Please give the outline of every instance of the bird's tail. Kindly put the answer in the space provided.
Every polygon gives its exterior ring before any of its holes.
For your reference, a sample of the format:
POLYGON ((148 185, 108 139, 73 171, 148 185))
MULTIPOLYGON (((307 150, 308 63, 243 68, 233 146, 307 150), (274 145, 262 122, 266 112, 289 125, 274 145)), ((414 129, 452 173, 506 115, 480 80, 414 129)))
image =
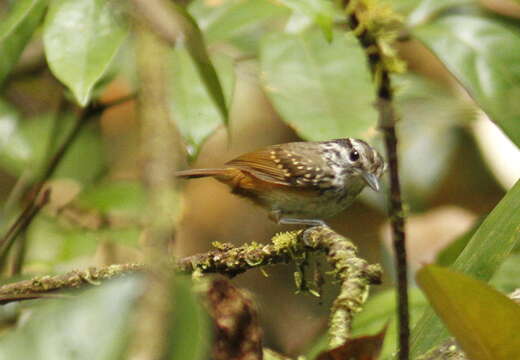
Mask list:
POLYGON ((212 176, 219 176, 225 175, 227 170, 222 168, 210 168, 206 169, 196 169, 184 170, 175 172, 175 176, 185 178, 198 178, 212 176))

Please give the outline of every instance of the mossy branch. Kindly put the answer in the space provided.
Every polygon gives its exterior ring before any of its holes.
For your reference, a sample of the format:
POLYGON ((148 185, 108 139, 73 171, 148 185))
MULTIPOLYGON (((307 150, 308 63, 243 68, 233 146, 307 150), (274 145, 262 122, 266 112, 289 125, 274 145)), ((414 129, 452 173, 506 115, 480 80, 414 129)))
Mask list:
MULTIPOLYGON (((348 240, 327 227, 314 227, 309 229, 277 234, 269 244, 250 243, 237 247, 227 244, 216 244, 216 249, 205 253, 182 258, 172 264, 172 268, 185 273, 218 273, 231 277, 251 269, 268 265, 290 263, 312 252, 320 252, 324 253, 333 270, 333 275, 340 283, 340 292, 333 304, 330 321, 331 347, 343 344, 350 336, 353 317, 361 308, 368 294, 369 284, 380 284, 382 275, 381 266, 368 264, 365 260, 358 257, 356 247, 348 240)), ((61 275, 36 277, 32 279, 0 286, 0 303, 43 297, 56 291, 83 287, 87 285, 96 285, 105 280, 131 273, 144 270, 145 266, 141 264, 122 264, 71 272, 61 275)))

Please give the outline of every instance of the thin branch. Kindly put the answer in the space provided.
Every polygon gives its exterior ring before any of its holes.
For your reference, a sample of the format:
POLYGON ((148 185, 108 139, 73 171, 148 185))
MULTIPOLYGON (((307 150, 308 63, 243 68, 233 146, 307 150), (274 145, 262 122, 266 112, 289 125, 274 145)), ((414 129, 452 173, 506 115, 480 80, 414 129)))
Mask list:
POLYGON ((83 287, 87 285, 98 285, 101 281, 106 280, 123 275, 143 270, 144 266, 140 264, 122 264, 120 265, 112 265, 98 268, 92 267, 81 271, 77 270, 69 272, 65 274, 53 276, 39 276, 31 279, 4 285, 0 288, 0 304, 5 304, 10 302, 43 297, 56 291, 61 290, 74 289, 83 287))
POLYGON ((396 262, 399 332, 399 359, 404 360, 409 359, 409 339, 410 335, 407 272, 407 263, 405 241, 405 221, 402 204, 398 170, 397 141, 395 126, 396 116, 393 104, 393 92, 390 75, 390 70, 385 62, 386 55, 380 44, 376 34, 371 32, 369 24, 363 23, 362 19, 367 20, 367 16, 362 17, 367 14, 367 9, 361 1, 344 0, 343 4, 346 10, 348 24, 366 53, 370 70, 371 70, 376 88, 377 98, 377 109, 379 113, 379 126, 383 133, 389 167, 390 182, 389 205, 389 214, 392 231, 393 244, 396 262))
POLYGON ((19 215, 0 240, 0 259, 4 259, 8 251, 20 233, 29 226, 36 215, 43 206, 41 200, 47 198, 49 194, 45 195, 42 191, 45 182, 52 177, 71 145, 73 144, 87 120, 100 114, 109 107, 114 106, 132 99, 136 96, 132 94, 111 102, 103 104, 91 104, 82 112, 75 125, 65 140, 50 159, 49 163, 40 177, 36 184, 32 197, 19 215))

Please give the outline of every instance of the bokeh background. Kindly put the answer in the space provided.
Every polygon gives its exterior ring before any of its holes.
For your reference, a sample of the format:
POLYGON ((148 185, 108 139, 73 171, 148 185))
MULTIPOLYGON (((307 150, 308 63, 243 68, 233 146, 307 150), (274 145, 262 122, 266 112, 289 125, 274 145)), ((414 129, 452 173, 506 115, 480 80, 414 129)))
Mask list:
MULTIPOLYGON (((440 252, 455 241, 466 238, 520 176, 520 152, 487 116, 425 44, 399 33, 396 51, 409 69, 406 74, 395 75, 396 102, 400 119, 398 126, 400 165, 408 224, 408 247, 412 274, 422 264, 434 262, 440 252)), ((190 157, 189 167, 216 167, 238 155, 267 145, 312 138, 311 134, 331 138, 318 112, 305 119, 306 105, 312 107, 316 94, 299 92, 298 83, 285 76, 281 60, 271 53, 279 50, 286 66, 293 65, 303 72, 312 70, 298 65, 298 50, 284 45, 306 25, 301 16, 272 0, 195 0, 187 6, 203 31, 229 103, 230 116, 228 129, 224 126, 185 50, 180 47, 172 51, 172 97, 170 110, 184 135, 190 157), (280 48, 265 49, 267 36, 280 48), (301 95, 299 102, 290 102, 301 95)), ((146 160, 141 152, 140 123, 136 99, 130 99, 103 112, 100 118, 90 121, 70 149, 49 184, 53 189, 51 201, 23 234, 23 246, 16 247, 3 271, 5 275, 25 276, 55 273, 83 267, 142 261, 143 228, 146 194, 141 181, 146 160)), ((0 97, 0 223, 4 231, 29 197, 32 186, 73 123, 75 113, 63 105, 73 99, 50 68, 45 56, 42 26, 35 31, 10 74, 3 81, 0 97)), ((236 244, 255 241, 264 244, 277 232, 293 229, 270 222, 263 211, 244 200, 231 195, 225 186, 211 179, 200 179, 182 183, 182 207, 171 249, 179 257, 207 251, 214 241, 236 244)), ((328 279, 321 299, 306 294, 294 295, 293 266, 276 266, 266 269, 268 276, 255 269, 232 280, 236 285, 247 290, 257 305, 267 345, 284 353, 299 354, 324 332, 330 303, 335 294, 334 284, 328 279)), ((371 289, 374 295, 394 285, 385 195, 366 190, 353 206, 328 222, 331 227, 353 240, 367 261, 381 263, 385 269, 385 285, 371 289)), ((138 83, 132 40, 127 38, 122 44, 101 81, 92 91, 97 102, 108 102, 135 93, 138 83)), ((372 108, 369 98, 359 105, 358 94, 342 92, 329 94, 338 105, 338 116, 346 124, 338 136, 348 135, 350 121, 353 131, 359 106, 372 108)), ((471 2, 472 8, 508 22, 518 30, 520 7, 517 2, 488 0, 471 2)), ((428 2, 408 0, 394 3, 404 22, 415 23, 428 2)), ((317 29, 310 29, 311 35, 305 39, 311 58, 327 63, 318 56, 328 44, 317 29)), ((0 4, 0 19, 7 17, 13 2, 5 1, 0 4)), ((377 129, 371 126, 371 143, 381 146, 377 129)), ((512 255, 512 268, 518 267, 518 255, 512 255)), ((500 283, 504 291, 514 286, 510 283, 500 283)), ((353 77, 352 89, 359 85, 353 77)))

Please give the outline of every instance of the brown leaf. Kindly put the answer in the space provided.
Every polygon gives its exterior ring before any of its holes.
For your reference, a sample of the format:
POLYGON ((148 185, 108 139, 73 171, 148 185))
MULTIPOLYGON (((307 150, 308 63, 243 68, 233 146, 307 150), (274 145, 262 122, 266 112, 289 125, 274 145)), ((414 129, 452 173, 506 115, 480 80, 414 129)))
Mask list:
POLYGON ((362 336, 349 340, 344 344, 334 349, 322 352, 315 360, 376 360, 382 349, 387 328, 386 325, 380 332, 374 335, 362 336))

